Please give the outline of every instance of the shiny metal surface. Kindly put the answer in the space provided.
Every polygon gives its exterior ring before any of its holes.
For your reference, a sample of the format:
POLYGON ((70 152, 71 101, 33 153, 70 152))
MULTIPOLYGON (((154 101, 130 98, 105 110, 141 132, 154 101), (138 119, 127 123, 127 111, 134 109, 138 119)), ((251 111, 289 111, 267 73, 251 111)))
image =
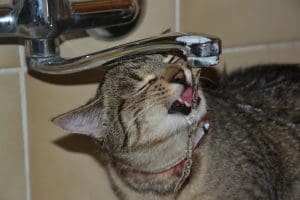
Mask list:
MULTIPOLYGON (((51 74, 67 74, 74 73, 109 65, 111 63, 120 59, 126 59, 135 56, 159 53, 173 53, 182 57, 192 66, 197 67, 207 67, 218 64, 219 56, 221 52, 221 41, 214 37, 206 35, 191 35, 183 33, 175 33, 173 34, 164 35, 141 40, 129 43, 101 51, 91 54, 69 59, 65 59, 58 56, 46 57, 40 58, 27 56, 28 62, 33 69, 42 73, 51 74)), ((30 51, 33 49, 29 49, 26 51, 30 51)))
POLYGON ((112 0, 108 1, 98 0, 83 1, 53 0, 14 0, 9 3, 0 4, 0 37, 16 37, 30 39, 37 39, 41 38, 45 39, 51 37, 57 37, 64 33, 95 28, 101 28, 109 30, 112 27, 120 27, 133 22, 136 20, 139 13, 139 6, 137 0, 112 0))
POLYGON ((5 4, 0 2, 0 37, 14 37, 21 38, 24 42, 26 53, 27 65, 32 70, 47 74, 68 74, 96 68, 106 66, 115 61, 121 59, 126 59, 135 56, 158 53, 173 53, 182 57, 191 65, 197 67, 205 67, 214 65, 218 63, 219 54, 221 53, 221 43, 219 39, 208 35, 194 35, 182 33, 178 33, 150 38, 129 43, 116 47, 90 54, 74 58, 64 58, 60 57, 59 46, 59 35, 94 28, 103 30, 103 37, 110 37, 119 36, 126 33, 132 29, 135 24, 142 9, 142 4, 143 0, 95 0, 83 1, 53 0, 5 0, 5 4))

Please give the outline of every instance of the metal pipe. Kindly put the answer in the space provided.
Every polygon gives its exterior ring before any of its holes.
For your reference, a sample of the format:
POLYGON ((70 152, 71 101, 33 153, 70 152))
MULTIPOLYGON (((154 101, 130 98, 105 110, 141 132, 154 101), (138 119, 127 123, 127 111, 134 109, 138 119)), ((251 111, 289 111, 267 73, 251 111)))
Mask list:
POLYGON ((61 34, 71 32, 93 28, 106 28, 122 26, 129 24, 136 20, 139 13, 139 5, 137 0, 113 0, 109 1, 97 0, 69 2, 68 0, 14 0, 9 3, 0 3, 0 37, 15 37, 29 39, 42 39, 57 37, 61 34))
POLYGON ((38 46, 49 45, 44 43, 39 43, 27 46, 32 48, 27 49, 27 61, 34 70, 42 73, 51 74, 66 74, 79 72, 108 65, 113 62, 120 59, 126 59, 135 56, 146 55, 158 53, 173 53, 182 57, 192 66, 199 67, 207 67, 218 64, 219 56, 221 52, 221 41, 217 38, 203 34, 201 35, 191 35, 183 33, 173 33, 175 34, 164 35, 136 41, 87 55, 69 59, 65 59, 55 55, 41 58, 29 56, 33 53, 29 51, 35 51, 35 48, 44 48, 38 46))
POLYGON ((208 35, 194 35, 182 33, 178 33, 154 37, 129 43, 116 47, 90 54, 69 59, 60 57, 59 46, 59 35, 92 28, 100 28, 109 31, 112 36, 117 35, 121 32, 122 27, 126 27, 125 32, 132 29, 140 13, 142 0, 112 0, 108 1, 104 0, 75 1, 61 0, 6 0, 0 3, 0 37, 15 37, 23 39, 26 52, 26 58, 28 67, 32 70, 47 74, 66 74, 79 72, 99 67, 106 66, 115 61, 121 59, 126 59, 133 56, 158 53, 174 53, 184 58, 190 65, 198 67, 205 67, 217 64, 219 55, 221 52, 221 43, 219 39, 208 35))

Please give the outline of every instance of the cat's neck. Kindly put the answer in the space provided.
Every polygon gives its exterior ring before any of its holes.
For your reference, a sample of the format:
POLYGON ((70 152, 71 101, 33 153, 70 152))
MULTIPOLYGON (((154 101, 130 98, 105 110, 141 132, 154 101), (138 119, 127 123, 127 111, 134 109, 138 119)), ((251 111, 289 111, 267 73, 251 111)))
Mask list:
MULTIPOLYGON (((122 188, 124 187, 130 189, 132 188, 141 189, 141 187, 145 187, 145 191, 150 188, 152 189, 153 185, 162 185, 156 188, 163 188, 165 191, 155 191, 159 193, 162 192, 162 193, 169 192, 173 193, 175 184, 178 182, 184 170, 184 166, 186 161, 186 157, 183 157, 177 162, 169 166, 169 167, 154 171, 147 171, 131 169, 126 167, 124 168, 120 167, 120 164, 115 164, 110 168, 111 172, 110 173, 115 175, 111 179, 117 179, 116 182, 123 183, 127 183, 117 186, 122 188)), ((207 118, 203 119, 201 127, 194 138, 194 145, 192 157, 192 162, 200 162, 200 154, 199 154, 202 144, 203 146, 205 136, 210 132, 209 125, 207 118)))
MULTIPOLYGON (((113 188, 115 188, 117 194, 125 197, 129 199, 163 199, 170 200, 176 198, 174 197, 180 193, 174 193, 175 186, 178 182, 184 168, 184 161, 171 168, 161 172, 157 173, 146 173, 141 171, 131 170, 126 169, 119 171, 119 169, 114 166, 110 165, 107 169, 109 173, 109 176, 112 182, 113 188)), ((205 149, 205 144, 209 139, 211 128, 206 135, 197 146, 194 151, 192 159, 193 161, 193 167, 198 168, 202 160, 200 152, 205 149)), ((189 185, 186 181, 180 190, 180 191, 185 188, 189 185)))
MULTIPOLYGON (((145 176, 158 175, 166 176, 171 175, 183 169, 187 158, 186 156, 183 157, 178 159, 178 161, 174 163, 167 167, 162 168, 154 171, 147 172, 147 171, 138 170, 135 172, 145 176)), ((194 139, 193 150, 193 154, 201 145, 202 140, 204 136, 208 133, 209 129, 209 122, 206 116, 203 121, 202 125, 195 135, 194 139)))

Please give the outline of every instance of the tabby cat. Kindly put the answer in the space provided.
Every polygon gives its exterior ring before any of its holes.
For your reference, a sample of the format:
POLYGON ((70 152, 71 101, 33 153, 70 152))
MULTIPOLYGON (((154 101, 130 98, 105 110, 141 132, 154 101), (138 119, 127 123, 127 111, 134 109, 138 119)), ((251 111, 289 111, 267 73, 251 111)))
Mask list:
POLYGON ((165 58, 160 55, 151 55, 118 62, 107 73, 95 97, 85 105, 55 118, 54 123, 69 132, 89 135, 96 140, 107 163, 106 167, 113 190, 120 199, 177 199, 190 200, 199 199, 204 200, 285 199, 300 199, 300 137, 299 132, 300 112, 300 66, 273 66, 255 67, 229 75, 223 74, 217 83, 209 84, 210 79, 204 78, 201 70, 188 67, 184 61, 164 62, 165 58))

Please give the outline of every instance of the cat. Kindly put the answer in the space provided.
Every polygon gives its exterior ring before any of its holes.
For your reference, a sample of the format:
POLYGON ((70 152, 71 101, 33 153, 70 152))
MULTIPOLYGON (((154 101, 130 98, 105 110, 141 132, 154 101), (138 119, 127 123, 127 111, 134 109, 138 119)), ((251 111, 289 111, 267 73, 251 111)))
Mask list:
POLYGON ((300 69, 297 65, 281 66, 260 66, 237 72, 230 75, 222 74, 216 83, 203 75, 210 69, 201 70, 189 67, 184 61, 175 58, 176 62, 165 61, 166 57, 159 55, 149 55, 117 62, 113 64, 100 85, 95 97, 85 105, 57 117, 52 122, 69 132, 88 135, 95 139, 106 162, 107 172, 114 192, 121 199, 192 199, 211 200, 224 199, 228 200, 241 199, 300 199, 300 137, 299 132, 300 112, 300 69))

